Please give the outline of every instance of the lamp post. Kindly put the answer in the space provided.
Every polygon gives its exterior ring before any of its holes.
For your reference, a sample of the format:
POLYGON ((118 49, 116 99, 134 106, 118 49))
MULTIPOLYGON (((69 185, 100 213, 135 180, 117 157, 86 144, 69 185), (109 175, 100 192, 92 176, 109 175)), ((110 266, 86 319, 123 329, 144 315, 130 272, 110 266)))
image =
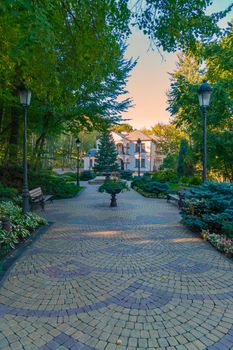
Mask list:
POLYGON ((23 190, 22 194, 23 200, 23 214, 27 214, 29 211, 29 196, 28 179, 28 175, 27 154, 27 110, 30 104, 31 96, 31 91, 25 88, 22 88, 19 90, 20 102, 24 110, 23 125, 23 190))
POLYGON ((81 142, 79 138, 78 137, 76 141, 77 153, 77 179, 76 183, 78 187, 80 183, 79 182, 80 163, 80 150, 81 142))
POLYGON ((139 137, 137 141, 138 155, 138 175, 140 178, 140 161, 141 147, 141 140, 139 137))
POLYGON ((206 112, 208 105, 209 107, 211 92, 212 94, 212 89, 210 85, 208 84, 206 80, 203 80, 203 82, 198 89, 198 91, 199 103, 202 110, 203 120, 203 150, 202 159, 203 163, 202 176, 202 183, 205 183, 207 176, 207 133, 206 112))

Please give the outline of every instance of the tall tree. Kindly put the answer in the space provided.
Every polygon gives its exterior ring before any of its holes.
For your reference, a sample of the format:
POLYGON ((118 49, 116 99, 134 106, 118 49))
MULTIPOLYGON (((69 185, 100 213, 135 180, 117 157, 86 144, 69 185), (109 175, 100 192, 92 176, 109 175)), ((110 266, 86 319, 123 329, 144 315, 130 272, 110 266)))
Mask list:
POLYGON ((229 6, 224 10, 217 13, 207 14, 206 9, 212 4, 212 0, 194 0, 190 1, 178 0, 135 0, 132 6, 133 24, 143 31, 143 33, 149 37, 152 43, 157 47, 169 52, 179 50, 184 50, 191 49, 195 50, 197 41, 204 43, 208 42, 212 39, 214 35, 221 35, 221 30, 218 25, 218 21, 226 16, 230 12, 233 7, 233 4, 229 6))
POLYGON ((114 171, 119 170, 119 166, 117 162, 117 151, 115 145, 115 144, 111 135, 110 132, 106 131, 101 136, 99 140, 100 144, 99 145, 99 149, 97 153, 96 158, 94 169, 95 171, 100 172, 106 172, 108 173, 114 171))
POLYGON ((189 148, 188 143, 186 139, 182 139, 180 146, 179 155, 178 155, 177 174, 178 178, 185 176, 193 175, 193 169, 192 164, 189 160, 189 148))

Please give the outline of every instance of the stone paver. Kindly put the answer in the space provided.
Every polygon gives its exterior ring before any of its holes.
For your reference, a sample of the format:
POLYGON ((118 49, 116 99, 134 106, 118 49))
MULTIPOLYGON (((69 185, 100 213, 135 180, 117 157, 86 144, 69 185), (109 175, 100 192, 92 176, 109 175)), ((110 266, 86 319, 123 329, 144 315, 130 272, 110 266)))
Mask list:
POLYGON ((55 201, 53 205, 47 205, 45 216, 54 224, 31 245, 17 261, 1 284, 0 293, 0 349, 50 350, 54 349, 111 350, 133 350, 158 349, 177 350, 186 349, 191 350, 201 349, 216 350, 233 349, 233 263, 186 229, 179 222, 180 218, 176 207, 163 200, 147 199, 132 191, 119 195, 118 208, 109 208, 110 196, 97 193, 97 187, 89 185, 79 197, 69 200, 55 201))

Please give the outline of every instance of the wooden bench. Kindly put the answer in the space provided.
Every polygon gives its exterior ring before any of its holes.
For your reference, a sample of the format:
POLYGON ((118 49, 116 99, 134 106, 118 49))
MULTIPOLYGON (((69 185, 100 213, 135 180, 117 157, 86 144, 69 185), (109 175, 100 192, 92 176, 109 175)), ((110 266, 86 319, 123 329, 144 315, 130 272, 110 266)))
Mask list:
POLYGON ((184 192, 186 191, 180 191, 182 192, 178 192, 178 194, 168 193, 167 196, 167 202, 171 201, 169 200, 174 200, 178 205, 179 209, 180 207, 181 209, 183 200, 184 192))
POLYGON ((39 187, 34 189, 33 189, 29 191, 29 193, 31 206, 32 208, 35 203, 35 205, 38 204, 41 206, 42 210, 44 210, 45 202, 49 200, 50 200, 51 203, 53 200, 53 195, 44 195, 42 191, 41 187, 39 187))

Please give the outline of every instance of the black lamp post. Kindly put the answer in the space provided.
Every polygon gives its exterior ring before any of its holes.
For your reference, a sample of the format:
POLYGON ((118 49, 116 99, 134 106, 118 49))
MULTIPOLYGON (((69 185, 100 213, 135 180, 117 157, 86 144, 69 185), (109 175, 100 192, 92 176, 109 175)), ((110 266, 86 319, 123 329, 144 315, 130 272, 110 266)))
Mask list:
POLYGON ((212 89, 210 85, 208 84, 206 80, 203 80, 203 82, 198 89, 198 91, 199 103, 202 110, 203 120, 203 153, 202 158, 203 162, 202 177, 202 182, 203 184, 206 180, 207 176, 207 139, 206 112, 208 105, 209 107, 211 92, 212 94, 212 89))
POLYGON ((140 178, 140 161, 141 147, 141 140, 139 137, 137 141, 138 156, 138 175, 140 178))
POLYGON ((76 183, 78 187, 80 183, 79 182, 80 163, 80 150, 81 142, 79 138, 78 137, 76 141, 77 153, 77 181, 76 183))
POLYGON ((20 102, 24 110, 23 127, 23 179, 23 190, 22 194, 23 200, 23 214, 27 214, 29 211, 29 196, 28 179, 28 175, 27 154, 27 110, 30 104, 31 96, 31 91, 25 88, 22 88, 19 90, 20 102))

